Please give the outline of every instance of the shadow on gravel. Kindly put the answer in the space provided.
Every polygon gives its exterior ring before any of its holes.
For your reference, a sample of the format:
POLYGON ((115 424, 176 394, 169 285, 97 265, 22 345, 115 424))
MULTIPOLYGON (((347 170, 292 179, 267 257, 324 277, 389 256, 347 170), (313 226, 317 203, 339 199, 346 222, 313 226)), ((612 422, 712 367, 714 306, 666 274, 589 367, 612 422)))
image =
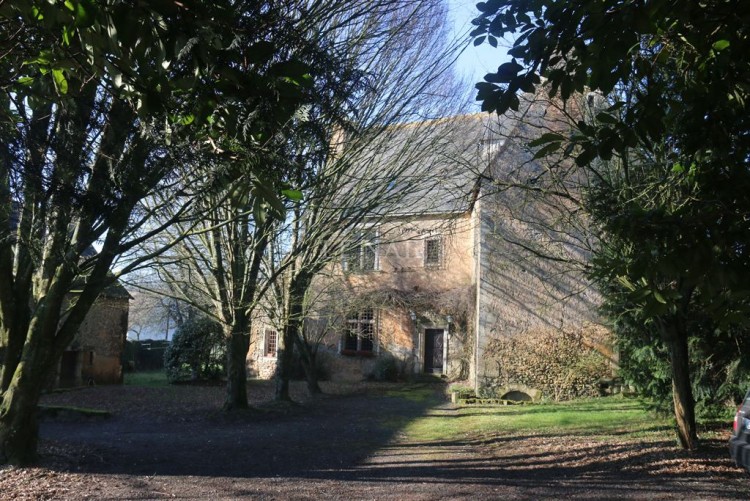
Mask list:
POLYGON ((543 486, 546 492, 565 491, 565 496, 653 498, 654 493, 674 498, 749 498, 750 490, 738 485, 735 472, 729 474, 733 482, 722 482, 720 477, 696 475, 695 470, 725 471, 727 464, 725 443, 709 442, 705 451, 692 456, 675 448, 673 442, 602 443, 591 440, 565 443, 566 438, 551 430, 537 434, 417 443, 398 439, 402 426, 445 405, 443 387, 435 383, 417 385, 430 398, 409 398, 399 389, 344 396, 328 396, 312 402, 263 412, 254 411, 226 418, 216 413, 203 414, 181 421, 149 420, 117 415, 107 421, 85 422, 42 422, 42 438, 83 452, 70 469, 86 473, 131 475, 136 483, 144 476, 232 477, 240 479, 272 478, 301 481, 341 481, 350 484, 422 484, 457 487, 483 486, 491 491, 529 493, 543 486), (678 465, 692 462, 698 466, 682 472, 678 465))
MULTIPOLYGON (((363 462, 392 441, 398 429, 388 417, 394 417, 404 424, 422 415, 444 399, 444 383, 421 383, 409 386, 427 394, 428 398, 411 398, 401 391, 403 386, 393 386, 388 390, 342 396, 328 395, 303 404, 261 405, 248 411, 227 415, 197 404, 196 411, 172 415, 172 422, 159 413, 160 402, 144 402, 152 392, 141 392, 137 402, 143 413, 114 413, 111 419, 100 421, 47 420, 40 423, 40 437, 58 446, 85 452, 74 459, 73 469, 80 472, 152 475, 227 476, 235 477, 336 476, 363 462)), ((161 398, 172 399, 171 395, 161 394, 161 398)), ((190 392, 181 392, 184 397, 189 398, 190 392)), ((171 402, 161 402, 165 409, 171 402)))
MULTIPOLYGON (((631 443, 618 445, 608 444, 566 447, 562 435, 547 435, 511 437, 516 441, 535 440, 527 453, 518 453, 525 448, 515 443, 514 453, 504 454, 501 448, 480 444, 458 440, 439 442, 401 444, 381 449, 376 459, 337 474, 337 478, 348 482, 421 483, 456 485, 480 485, 512 488, 528 493, 542 486, 547 490, 565 492, 565 497, 587 496, 596 491, 598 497, 609 492, 606 497, 648 499, 659 493, 680 499, 719 498, 749 499, 750 486, 729 482, 723 483, 720 478, 703 478, 694 471, 681 471, 678 463, 689 462, 699 464, 698 468, 721 470, 727 466, 726 443, 715 441, 704 443, 704 451, 691 457, 688 453, 675 449, 674 442, 631 443), (558 443, 555 452, 533 453, 539 443, 546 440, 558 443), (473 449, 477 454, 466 454, 473 449)), ((318 470, 307 475, 314 478, 325 478, 327 472, 318 470)), ((737 477, 736 472, 730 472, 729 477, 737 477)))

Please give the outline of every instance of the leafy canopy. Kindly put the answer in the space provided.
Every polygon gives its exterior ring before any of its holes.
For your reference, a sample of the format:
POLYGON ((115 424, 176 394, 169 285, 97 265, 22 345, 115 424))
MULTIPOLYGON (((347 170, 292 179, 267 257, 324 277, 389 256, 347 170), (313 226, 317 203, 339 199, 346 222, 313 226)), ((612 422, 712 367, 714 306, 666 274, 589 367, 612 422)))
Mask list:
POLYGON ((647 307, 651 317, 676 311, 680 301, 699 300, 714 317, 726 323, 740 322, 748 308, 744 299, 750 278, 750 254, 746 244, 750 224, 744 215, 750 212, 750 118, 748 99, 750 76, 750 19, 740 1, 707 2, 667 0, 587 0, 576 2, 549 0, 492 0, 476 5, 481 13, 474 21, 476 40, 497 43, 497 38, 512 37, 511 61, 502 65, 476 86, 484 110, 500 113, 519 107, 518 91, 536 92, 541 85, 574 108, 574 94, 588 95, 595 119, 579 121, 571 134, 546 134, 533 144, 542 156, 562 153, 593 174, 596 184, 588 207, 609 242, 618 247, 616 252, 600 254, 599 268, 608 280, 621 280, 635 302, 647 307))
POLYGON ((618 84, 640 82, 640 89, 628 103, 614 97, 611 107, 599 114, 600 125, 594 130, 582 127, 591 144, 584 143, 581 154, 586 161, 598 156, 607 159, 613 151, 620 152, 640 140, 647 145, 662 143, 666 137, 675 147, 674 156, 724 158, 729 162, 742 164, 747 160, 748 138, 735 135, 748 129, 747 99, 750 88, 750 67, 747 62, 750 45, 750 25, 739 1, 707 2, 617 0, 566 2, 551 0, 512 1, 490 0, 476 5, 482 14, 473 21, 477 28, 471 33, 479 40, 516 36, 509 53, 514 59, 486 76, 484 82, 477 84, 478 96, 485 110, 501 113, 518 106, 517 90, 534 91, 543 75, 549 82, 550 95, 566 100, 576 92, 596 91, 610 96, 618 84), (665 67, 673 71, 667 79, 660 74, 665 67), (616 111, 625 106, 628 112, 620 116, 616 111))
POLYGON ((283 51, 291 42, 306 38, 296 18, 285 13, 281 7, 292 8, 293 2, 246 2, 186 0, 179 2, 159 0, 145 2, 77 0, 61 2, 10 0, 0 4, 0 18, 8 20, 8 35, 1 43, 4 53, 10 52, 13 64, 3 79, 3 88, 14 88, 16 83, 28 87, 36 97, 52 99, 70 92, 70 79, 103 78, 110 89, 135 102, 142 118, 168 109, 174 122, 183 124, 222 121, 231 133, 236 131, 236 114, 265 98, 274 97, 274 107, 266 109, 282 122, 293 114, 311 83, 310 66, 283 51), (178 115, 174 107, 182 108, 178 115))

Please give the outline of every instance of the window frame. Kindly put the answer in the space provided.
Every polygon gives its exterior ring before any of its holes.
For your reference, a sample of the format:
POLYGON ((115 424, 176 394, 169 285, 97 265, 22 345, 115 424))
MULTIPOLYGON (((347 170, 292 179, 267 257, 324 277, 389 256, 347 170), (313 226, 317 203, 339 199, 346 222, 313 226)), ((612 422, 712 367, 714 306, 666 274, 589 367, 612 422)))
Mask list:
POLYGON ((346 318, 346 326, 342 338, 340 354, 345 355, 367 357, 372 357, 376 355, 378 347, 377 342, 378 323, 377 320, 377 311, 373 308, 365 308, 346 318), (352 339, 355 339, 356 347, 349 347, 352 339))
POLYGON ((268 328, 264 328, 264 343, 263 358, 278 358, 278 332, 274 329, 268 328), (271 345, 271 337, 273 340, 273 352, 270 351, 271 345))
POLYGON ((342 267, 343 271, 351 273, 366 273, 380 270, 379 239, 379 231, 377 227, 368 227, 370 228, 358 229, 353 231, 356 244, 344 252, 342 256, 342 267), (368 253, 372 253, 372 263, 369 264, 368 253), (366 262, 369 265, 365 266, 366 262))
POLYGON ((438 268, 442 267, 444 255, 444 250, 443 239, 441 235, 432 235, 424 238, 423 261, 424 268, 438 268), (434 261, 429 259, 429 244, 435 242, 437 243, 437 257, 434 261))

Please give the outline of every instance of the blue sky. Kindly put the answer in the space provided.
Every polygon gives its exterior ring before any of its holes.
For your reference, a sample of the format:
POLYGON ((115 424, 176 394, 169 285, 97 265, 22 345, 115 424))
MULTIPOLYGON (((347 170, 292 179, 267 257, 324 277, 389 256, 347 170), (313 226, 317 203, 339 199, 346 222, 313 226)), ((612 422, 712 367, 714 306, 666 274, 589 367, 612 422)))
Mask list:
MULTIPOLYGON (((473 87, 474 83, 481 81, 486 73, 496 70, 498 66, 507 60, 506 51, 502 46, 495 48, 486 43, 476 47, 471 43, 466 48, 457 61, 456 73, 460 77, 465 77, 473 87)), ((456 34, 467 36, 472 29, 471 20, 479 14, 476 5, 479 0, 448 0, 449 14, 456 34)))

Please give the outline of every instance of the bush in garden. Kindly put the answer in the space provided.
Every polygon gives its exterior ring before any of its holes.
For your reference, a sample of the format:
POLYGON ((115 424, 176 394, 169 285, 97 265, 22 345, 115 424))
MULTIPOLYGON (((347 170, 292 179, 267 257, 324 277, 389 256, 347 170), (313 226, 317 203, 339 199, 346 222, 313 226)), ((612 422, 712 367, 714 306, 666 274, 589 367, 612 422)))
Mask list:
POLYGON ((393 356, 388 355, 378 358, 376 361, 371 374, 371 378, 376 381, 383 381, 394 382, 398 380, 400 375, 400 372, 397 360, 393 356))
POLYGON ((164 354, 164 364, 169 382, 191 380, 219 379, 224 374, 226 354, 225 342, 221 326, 218 322, 206 317, 197 317, 188 320, 177 329, 170 344, 164 354))
POLYGON ((543 396, 558 401, 584 397, 599 396, 599 383, 602 378, 612 376, 611 362, 581 334, 559 331, 537 331, 518 336, 491 340, 486 352, 496 364, 498 371, 498 382, 500 387, 511 385, 524 385, 541 391, 543 396))

